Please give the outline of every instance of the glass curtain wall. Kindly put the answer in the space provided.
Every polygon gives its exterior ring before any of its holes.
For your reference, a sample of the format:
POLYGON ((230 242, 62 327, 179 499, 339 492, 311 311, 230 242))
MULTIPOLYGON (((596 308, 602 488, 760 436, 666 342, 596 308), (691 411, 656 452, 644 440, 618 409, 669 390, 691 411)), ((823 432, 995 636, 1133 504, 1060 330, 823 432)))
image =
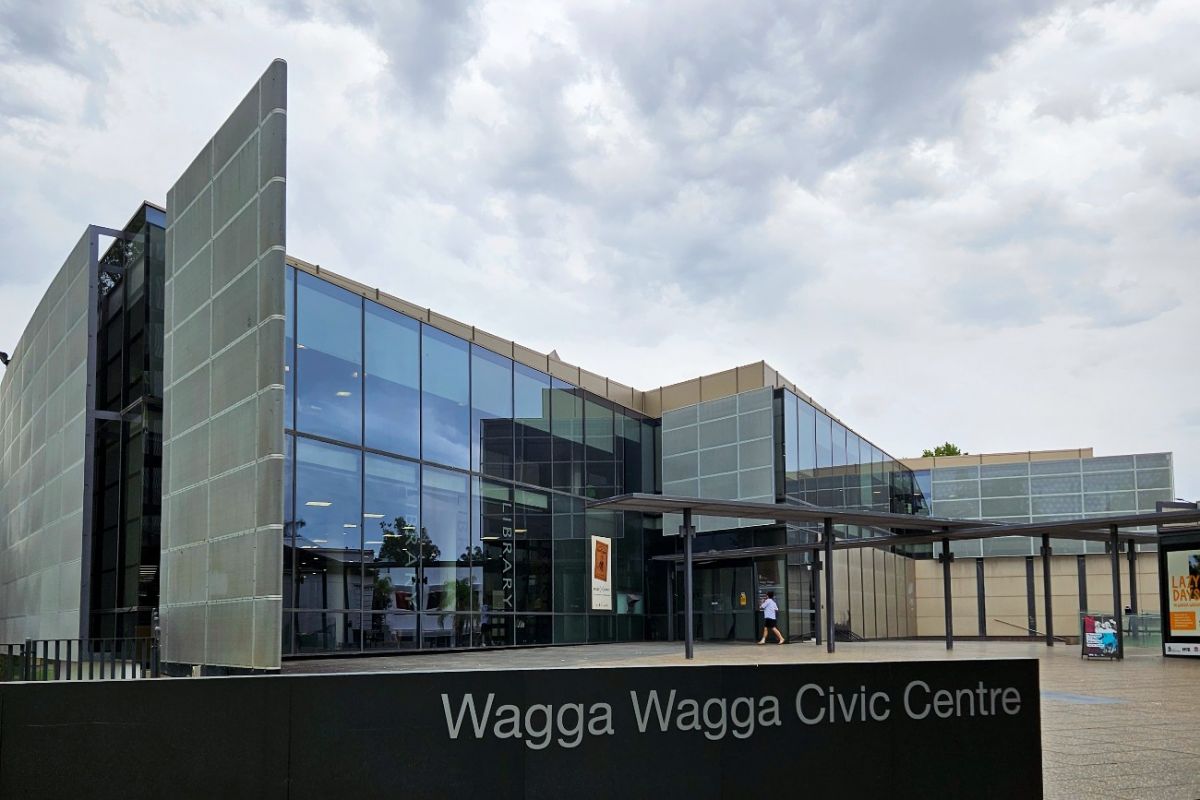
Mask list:
POLYGON ((783 405, 782 460, 782 499, 796 500, 829 507, 891 511, 899 513, 920 513, 927 508, 925 497, 911 471, 867 440, 788 390, 780 390, 783 405))
MULTIPOLYGON (((101 282, 101 320, 97 339, 96 408, 125 414, 126 421, 101 420, 96 424, 92 563, 84 568, 91 568, 89 633, 94 637, 149 636, 159 600, 162 436, 163 330, 165 255, 164 213, 150 206, 143 206, 124 230, 137 236, 130 242, 115 242, 98 261, 101 274, 109 264, 124 271, 108 273, 112 283, 101 282)), ((50 515, 36 502, 30 505, 34 514, 50 515)), ((46 460, 57 457, 47 451, 46 460)))
MULTIPOLYGON (((782 406, 782 452, 778 458, 781 473, 780 498, 783 502, 806 502, 826 507, 914 513, 924 512, 925 497, 910 471, 877 446, 786 389, 777 393, 782 406)), ((907 605, 901 568, 905 559, 897 554, 855 549, 836 553, 831 572, 837 588, 836 605, 839 624, 870 638, 907 635, 907 605)), ((787 557, 789 630, 808 635, 812 624, 810 554, 792 554, 787 557)), ((788 525, 787 537, 790 544, 817 541, 820 525, 788 525)), ((840 538, 869 535, 869 531, 856 526, 836 525, 834 535, 840 538)))
POLYGON ((632 491, 655 491, 655 421, 289 266, 287 278, 287 427, 283 653, 457 648, 644 639, 643 515, 584 512, 584 500, 632 491), (614 611, 590 610, 587 541, 594 534, 613 539, 614 611))

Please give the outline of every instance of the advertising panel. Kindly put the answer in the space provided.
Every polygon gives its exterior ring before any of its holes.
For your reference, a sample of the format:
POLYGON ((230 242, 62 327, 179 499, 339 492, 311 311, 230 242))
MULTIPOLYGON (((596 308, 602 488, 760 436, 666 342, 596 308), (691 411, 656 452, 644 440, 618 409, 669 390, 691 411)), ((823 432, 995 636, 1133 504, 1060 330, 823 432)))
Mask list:
POLYGON ((1081 615, 1083 632, 1081 639, 1082 655, 1087 658, 1117 658, 1119 653, 1119 640, 1120 632, 1113 615, 1105 614, 1085 613, 1081 615))
POLYGON ((1172 638, 1193 638, 1200 639, 1200 626, 1197 621, 1200 616, 1200 550, 1179 550, 1166 553, 1168 590, 1167 626, 1172 638))
POLYGON ((592 535, 590 553, 591 561, 591 610, 612 610, 611 573, 611 538, 592 535))

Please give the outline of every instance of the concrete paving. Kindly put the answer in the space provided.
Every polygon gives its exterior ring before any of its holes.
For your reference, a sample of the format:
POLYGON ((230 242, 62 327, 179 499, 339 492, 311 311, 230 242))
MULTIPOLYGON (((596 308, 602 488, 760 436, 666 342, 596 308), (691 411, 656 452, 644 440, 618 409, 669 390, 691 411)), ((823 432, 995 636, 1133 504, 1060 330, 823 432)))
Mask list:
MULTIPOLYGON (((1033 657, 1041 660, 1043 779, 1046 799, 1085 798, 1092 800, 1151 798, 1194 800, 1200 797, 1200 728, 1197 705, 1200 696, 1200 660, 1164 659, 1155 651, 1130 649, 1124 662, 1081 661, 1078 646, 1047 646, 1031 642, 960 642, 948 653, 941 642, 897 642, 839 643, 833 656, 812 644, 764 645, 733 643, 702 643, 697 645, 694 664, 784 663, 1033 657)), ((615 644, 284 662, 283 673, 444 671, 480 669, 602 667, 685 664, 680 643, 615 644)), ((997 754, 996 769, 1003 769, 1003 754, 997 754)))

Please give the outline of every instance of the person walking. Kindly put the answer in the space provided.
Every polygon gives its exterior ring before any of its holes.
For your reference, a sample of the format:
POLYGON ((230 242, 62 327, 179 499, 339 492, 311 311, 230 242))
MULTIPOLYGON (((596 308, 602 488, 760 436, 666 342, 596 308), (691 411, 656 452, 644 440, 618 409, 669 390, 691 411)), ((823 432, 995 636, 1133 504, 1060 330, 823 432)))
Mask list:
POLYGON ((763 613, 764 617, 764 625, 761 637, 757 644, 761 645, 765 644, 768 635, 768 631, 772 632, 780 645, 784 644, 785 641, 777 626, 777 622, 778 606, 774 599, 774 591, 768 591, 765 598, 760 605, 760 609, 763 613))

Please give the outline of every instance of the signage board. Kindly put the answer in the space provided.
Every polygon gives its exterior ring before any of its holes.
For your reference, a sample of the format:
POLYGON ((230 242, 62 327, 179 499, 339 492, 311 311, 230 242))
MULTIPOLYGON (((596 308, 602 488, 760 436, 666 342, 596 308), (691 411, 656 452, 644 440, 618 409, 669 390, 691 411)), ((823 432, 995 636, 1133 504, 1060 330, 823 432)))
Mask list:
POLYGON ((1169 589, 1168 624, 1172 635, 1178 637, 1200 638, 1200 626, 1197 621, 1200 616, 1200 549, 1171 551, 1166 554, 1169 589))
POLYGON ((1081 616, 1082 633, 1081 638, 1082 656, 1088 658, 1100 658, 1113 659, 1119 657, 1120 649, 1119 638, 1121 634, 1114 615, 1085 612, 1081 616))
POLYGON ((310 798, 382 796, 500 798, 651 798, 836 797, 840 798, 1041 797, 1042 790, 1038 660, 854 662, 304 675, 0 685, 1 797, 215 797, 310 798), (137 775, 130 775, 128 759, 113 759, 111 738, 96 735, 119 725, 122 747, 138 756, 137 775))
POLYGON ((1178 529, 1164 530, 1160 535, 1158 547, 1160 605, 1162 616, 1162 632, 1163 656, 1200 658, 1200 526, 1194 523, 1190 529, 1178 529))
POLYGON ((591 543, 590 554, 591 578, 591 610, 612 610, 611 569, 612 542, 610 538, 592 535, 590 539, 591 543))

